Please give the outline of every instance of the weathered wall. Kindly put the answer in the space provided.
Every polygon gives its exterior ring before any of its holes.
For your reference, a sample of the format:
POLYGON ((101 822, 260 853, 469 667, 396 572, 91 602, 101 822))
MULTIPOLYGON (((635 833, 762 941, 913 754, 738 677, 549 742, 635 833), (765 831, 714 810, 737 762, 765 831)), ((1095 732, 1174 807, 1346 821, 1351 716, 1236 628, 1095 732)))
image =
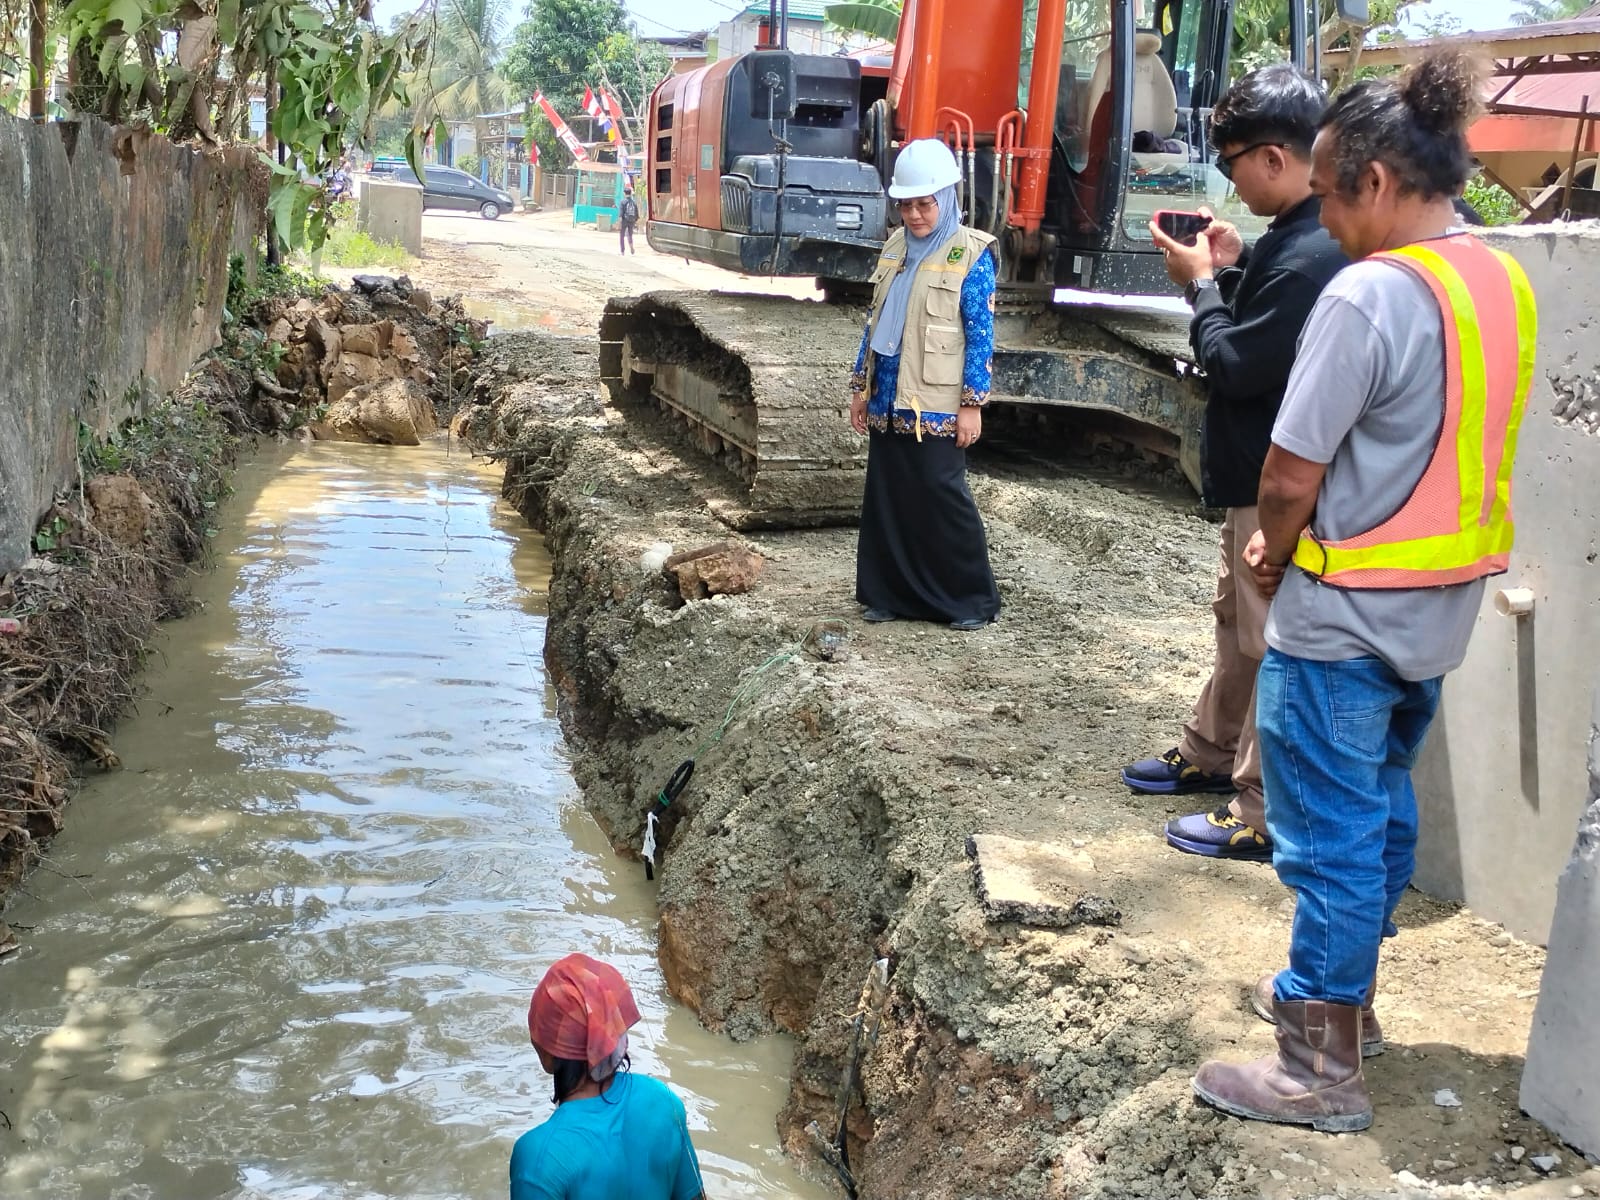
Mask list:
POLYGON ((1538 298, 1540 327, 1536 376, 1520 438, 1514 496, 1517 536, 1510 572, 1490 582, 1467 662, 1446 681, 1444 700, 1417 774, 1423 825, 1416 884, 1432 894, 1466 901, 1478 914, 1541 943, 1549 931, 1557 880, 1568 859, 1583 804, 1591 693, 1600 634, 1600 225, 1584 226, 1496 233, 1493 244, 1512 253, 1525 268, 1538 298), (1493 603, 1499 590, 1524 588, 1534 592, 1534 610, 1522 618, 1497 614, 1493 603))
POLYGON ((1521 1108, 1592 1159, 1600 1158, 1600 1024, 1593 1020, 1595 1000, 1600 994, 1600 694, 1597 690, 1590 728, 1587 802, 1570 859, 1560 881, 1547 958, 1520 1091, 1521 1108))
POLYGON ((80 423, 103 435, 129 413, 129 393, 143 376, 160 392, 176 387, 191 364, 217 341, 226 292, 229 256, 237 250, 249 260, 263 224, 267 174, 254 152, 243 148, 202 154, 93 120, 38 126, 0 114, 0 574, 25 559, 36 520, 47 510, 57 489, 74 476, 80 423))

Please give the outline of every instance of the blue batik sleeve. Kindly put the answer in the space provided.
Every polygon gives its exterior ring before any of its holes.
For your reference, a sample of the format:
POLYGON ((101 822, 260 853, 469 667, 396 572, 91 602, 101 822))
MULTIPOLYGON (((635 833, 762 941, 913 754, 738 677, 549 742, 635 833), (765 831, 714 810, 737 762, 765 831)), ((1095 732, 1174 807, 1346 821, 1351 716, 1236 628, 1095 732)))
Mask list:
POLYGON ((992 385, 992 364, 994 344, 994 301, 996 286, 996 264, 992 251, 985 251, 971 267, 963 284, 961 299, 961 310, 966 344, 963 381, 962 406, 980 406, 987 403, 992 385))
POLYGON ((867 386, 866 361, 869 348, 870 328, 870 323, 863 333, 851 379, 851 391, 856 392, 865 391, 867 386))

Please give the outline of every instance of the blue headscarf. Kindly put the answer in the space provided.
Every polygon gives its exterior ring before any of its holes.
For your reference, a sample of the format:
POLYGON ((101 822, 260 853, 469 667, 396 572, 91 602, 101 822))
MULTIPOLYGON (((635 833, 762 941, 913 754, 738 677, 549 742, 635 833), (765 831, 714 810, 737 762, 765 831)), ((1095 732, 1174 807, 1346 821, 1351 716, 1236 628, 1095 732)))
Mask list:
POLYGON ((881 311, 876 318, 870 343, 872 351, 881 356, 895 356, 900 353, 904 334, 908 304, 915 275, 922 261, 931 253, 944 247, 956 234, 961 226, 961 216, 956 189, 952 184, 935 194, 939 215, 933 231, 927 237, 915 237, 906 229, 906 259, 900 270, 891 283, 881 311))

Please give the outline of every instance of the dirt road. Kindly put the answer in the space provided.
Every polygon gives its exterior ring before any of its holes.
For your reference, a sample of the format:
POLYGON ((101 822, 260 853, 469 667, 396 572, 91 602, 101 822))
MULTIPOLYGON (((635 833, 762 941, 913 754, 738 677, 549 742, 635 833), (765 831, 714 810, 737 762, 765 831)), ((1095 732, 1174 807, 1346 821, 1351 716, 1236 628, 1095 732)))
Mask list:
POLYGON ((812 298, 817 294, 810 280, 767 280, 742 276, 655 252, 648 247, 642 228, 637 232, 634 254, 620 255, 617 234, 573 226, 570 211, 510 215, 493 222, 465 213, 426 213, 423 219, 424 255, 410 274, 416 283, 440 293, 463 292, 472 314, 493 321, 496 332, 538 327, 551 332, 587 336, 595 331, 606 297, 669 288, 725 289, 812 298))

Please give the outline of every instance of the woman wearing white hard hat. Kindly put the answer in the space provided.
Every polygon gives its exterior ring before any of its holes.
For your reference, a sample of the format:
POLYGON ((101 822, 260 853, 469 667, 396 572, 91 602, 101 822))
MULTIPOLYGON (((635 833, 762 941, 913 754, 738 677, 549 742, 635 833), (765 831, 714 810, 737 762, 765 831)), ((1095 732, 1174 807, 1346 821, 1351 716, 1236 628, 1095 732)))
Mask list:
POLYGON ((996 618, 1001 603, 988 558, 985 530, 965 480, 965 451, 979 439, 991 381, 996 270, 992 236, 962 226, 956 188, 961 176, 955 157, 942 141, 913 141, 900 150, 888 194, 898 205, 904 224, 887 241, 872 279, 873 305, 852 380, 851 421, 856 431, 869 436, 869 457, 857 557, 857 597, 869 622, 911 619, 944 622, 963 632, 981 629, 996 618))

